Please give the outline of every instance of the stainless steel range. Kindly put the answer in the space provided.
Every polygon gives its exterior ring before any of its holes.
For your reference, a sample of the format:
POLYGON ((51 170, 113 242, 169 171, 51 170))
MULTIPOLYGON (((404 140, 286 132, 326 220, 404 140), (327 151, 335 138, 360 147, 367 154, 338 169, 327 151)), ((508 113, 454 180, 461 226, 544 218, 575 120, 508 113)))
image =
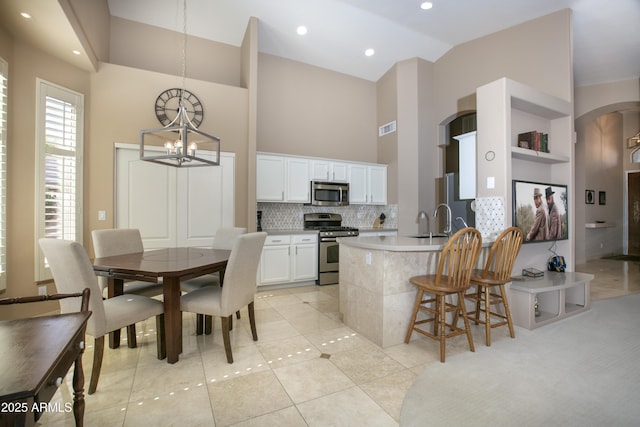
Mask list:
POLYGON ((318 267, 318 280, 315 282, 319 285, 335 284, 339 282, 339 245, 335 239, 339 237, 344 237, 359 236, 358 228, 348 227, 341 226, 342 218, 340 214, 328 213, 309 213, 304 215, 304 230, 318 230, 319 234, 318 267))

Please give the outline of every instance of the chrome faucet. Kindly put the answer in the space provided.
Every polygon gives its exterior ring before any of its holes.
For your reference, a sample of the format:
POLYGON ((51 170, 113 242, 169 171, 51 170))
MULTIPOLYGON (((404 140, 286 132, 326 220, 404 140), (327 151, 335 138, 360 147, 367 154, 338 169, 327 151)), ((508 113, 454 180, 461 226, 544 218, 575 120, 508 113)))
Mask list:
POLYGON ((451 232, 451 228, 452 220, 451 222, 452 214, 450 207, 446 204, 444 203, 440 203, 435 209, 433 217, 437 219, 439 208, 444 207, 446 208, 447 212, 446 224, 445 225, 444 233, 450 236, 451 232))
POLYGON ((468 225, 462 217, 458 216, 457 218, 456 216, 456 220, 460 220, 463 224, 465 228, 468 228, 468 225))

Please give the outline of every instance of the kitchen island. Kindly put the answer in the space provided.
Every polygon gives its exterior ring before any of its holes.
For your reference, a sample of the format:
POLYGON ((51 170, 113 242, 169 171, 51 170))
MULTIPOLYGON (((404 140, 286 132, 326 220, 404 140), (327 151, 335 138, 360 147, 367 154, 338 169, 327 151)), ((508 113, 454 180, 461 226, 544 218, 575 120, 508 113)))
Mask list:
MULTIPOLYGON (((384 348, 402 343, 406 334, 415 300, 416 287, 409 282, 410 277, 425 274, 434 274, 437 270, 440 253, 447 241, 447 237, 417 238, 402 236, 378 236, 374 237, 354 237, 337 239, 340 244, 340 309, 345 324, 367 338, 384 348)), ((483 254, 492 242, 483 242, 483 250, 479 262, 484 259, 483 254)))

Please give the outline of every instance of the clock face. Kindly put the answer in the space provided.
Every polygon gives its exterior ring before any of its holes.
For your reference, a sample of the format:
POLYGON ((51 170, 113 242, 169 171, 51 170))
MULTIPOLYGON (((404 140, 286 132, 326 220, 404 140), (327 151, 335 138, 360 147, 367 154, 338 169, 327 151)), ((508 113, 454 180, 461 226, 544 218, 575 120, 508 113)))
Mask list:
MULTIPOLYGON (((203 108, 201 103, 197 96, 190 91, 177 88, 171 88, 161 93, 157 98, 155 102, 155 113, 160 123, 164 126, 171 124, 177 117, 179 110, 181 95, 183 100, 184 106, 188 117, 191 122, 196 128, 202 123, 203 117, 203 108)), ((179 121, 175 121, 174 125, 178 125, 179 121)))

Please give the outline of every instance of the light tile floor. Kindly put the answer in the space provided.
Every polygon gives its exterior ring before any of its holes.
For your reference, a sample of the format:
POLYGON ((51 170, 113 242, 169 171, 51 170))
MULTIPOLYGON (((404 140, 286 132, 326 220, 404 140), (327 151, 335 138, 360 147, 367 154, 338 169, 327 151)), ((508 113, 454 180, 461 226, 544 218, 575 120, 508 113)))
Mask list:
MULTIPOLYGON (((404 396, 418 374, 429 364, 438 363, 438 343, 424 338, 414 339, 409 343, 382 349, 342 324, 339 312, 338 285, 259 291, 256 301, 256 313, 259 341, 252 342, 246 311, 231 333, 235 364, 227 364, 218 322, 211 336, 195 336, 195 315, 184 313, 183 324, 183 352, 178 363, 171 365, 156 359, 154 319, 138 324, 138 347, 130 350, 126 345, 114 350, 107 347, 97 393, 86 397, 85 426, 397 426, 404 396)), ((591 290, 592 300, 640 292, 640 263, 596 260, 575 269, 595 274, 591 290)), ((41 418, 40 425, 53 426, 73 425, 72 415, 64 412, 48 412, 41 418)), ((52 400, 63 409, 65 403, 72 402, 71 373, 52 400)), ((468 350, 465 337, 461 335, 447 344, 447 356, 468 350)), ((90 376, 93 347, 89 345, 83 359, 87 385, 90 376)), ((473 326, 475 345, 483 345, 483 329, 473 326)), ((507 328, 498 328, 492 334, 493 339, 508 339, 507 328)))

